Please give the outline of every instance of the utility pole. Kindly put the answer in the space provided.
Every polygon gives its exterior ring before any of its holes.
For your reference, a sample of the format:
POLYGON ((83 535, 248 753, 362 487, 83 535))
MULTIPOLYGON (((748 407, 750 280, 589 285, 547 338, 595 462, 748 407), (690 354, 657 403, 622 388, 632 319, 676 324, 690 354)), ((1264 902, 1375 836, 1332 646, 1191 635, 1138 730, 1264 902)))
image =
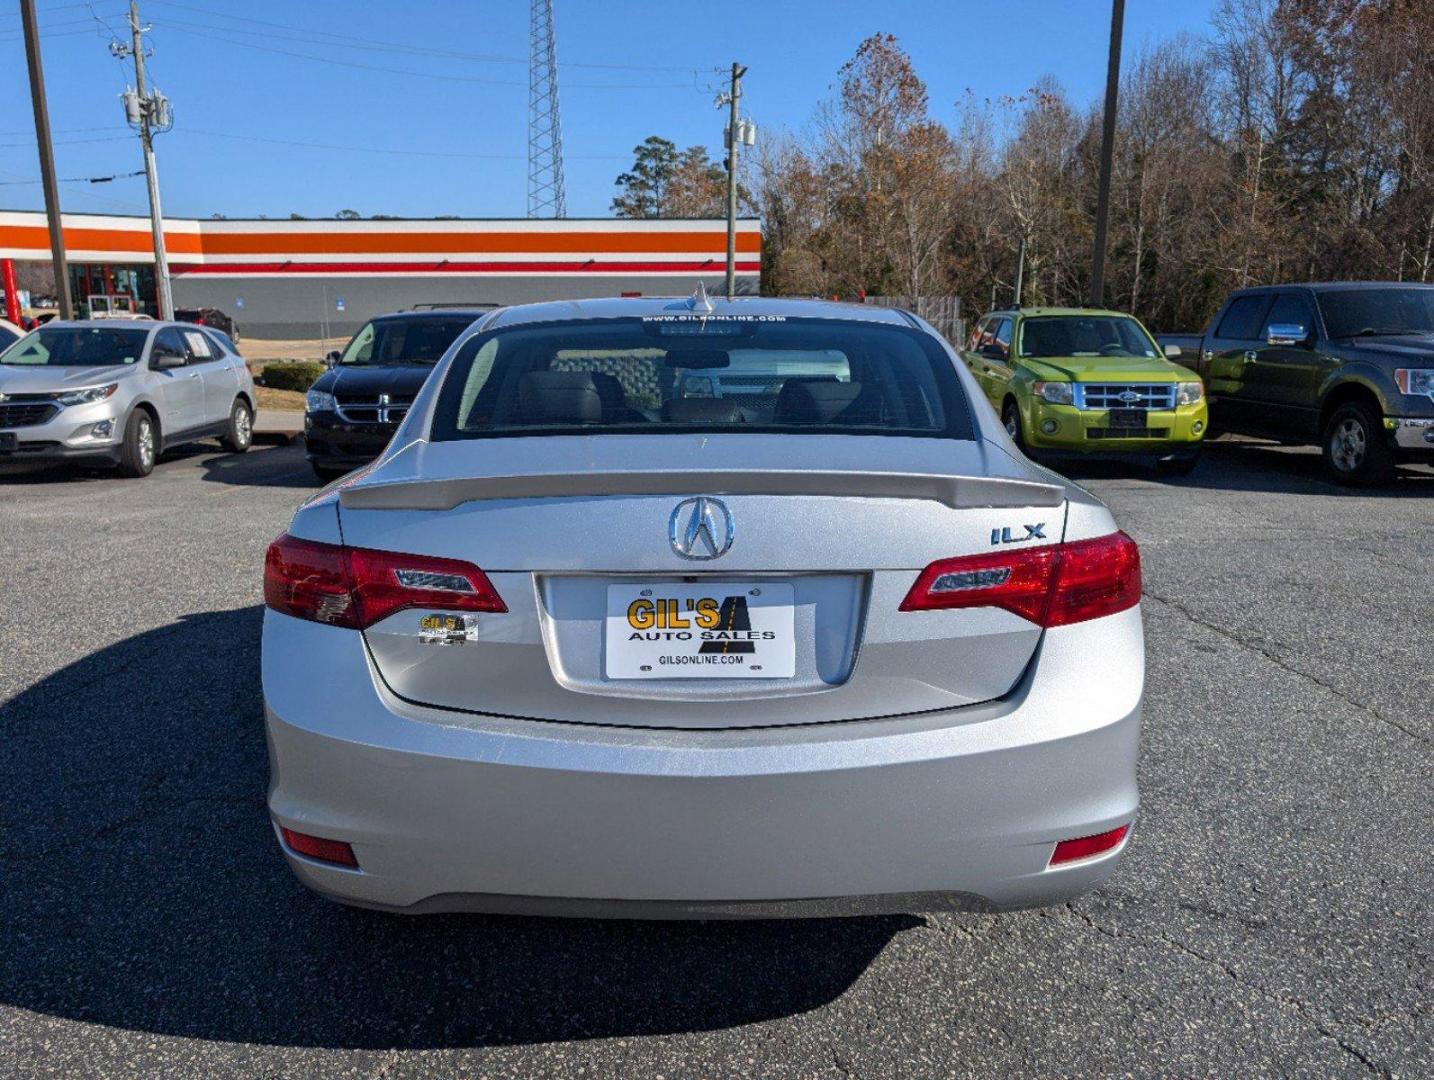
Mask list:
MULTIPOLYGON (((136 95, 133 101, 126 94, 126 113, 132 124, 136 121, 142 145, 150 209, 155 268, 156 289, 160 320, 173 319, 173 305, 153 144, 154 127, 168 128, 169 103, 159 93, 149 94, 146 89, 142 33, 136 0, 129 0, 129 18, 132 40, 129 50, 135 62, 136 95)), ((123 45, 115 55, 122 57, 123 45)))
POLYGON ((739 132, 739 105, 741 94, 741 79, 748 69, 737 62, 733 62, 731 69, 730 88, 724 103, 729 106, 729 116, 725 139, 728 152, 727 161, 727 239, 726 294, 729 301, 735 297, 735 256, 736 252, 735 231, 738 196, 738 147, 746 137, 745 128, 739 132))
POLYGON ((60 209, 43 75, 38 28, 33 0, 20 0, 43 189, 49 228, 53 264, 60 319, 69 319, 74 317, 60 209))
POLYGON ((1104 307, 1103 286, 1104 266, 1107 241, 1111 177, 1113 165, 1113 146, 1116 130, 1121 43, 1123 27, 1124 0, 1112 0, 1112 13, 1098 189, 1090 299, 1091 307, 1104 307))

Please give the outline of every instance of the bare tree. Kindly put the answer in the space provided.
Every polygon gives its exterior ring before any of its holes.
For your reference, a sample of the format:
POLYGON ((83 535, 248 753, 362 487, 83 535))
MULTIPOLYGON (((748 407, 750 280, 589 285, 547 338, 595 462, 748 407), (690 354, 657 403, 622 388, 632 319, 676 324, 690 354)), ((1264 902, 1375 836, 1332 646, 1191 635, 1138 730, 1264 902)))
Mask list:
MULTIPOLYGON (((1434 4, 1427 0, 1224 0, 1214 13, 1209 40, 1182 38, 1158 44, 1136 59, 1124 79, 1113 191, 1111 281, 1115 300, 1161 330, 1198 328, 1232 286, 1315 278, 1434 278, 1434 4)), ((811 133, 768 139, 756 156, 753 196, 764 226, 764 288, 780 292, 854 295, 866 291, 961 294, 968 311, 1011 298, 1017 247, 1027 243, 1025 300, 1038 303, 1079 302, 1085 292, 1095 191, 1099 109, 1073 105, 1052 78, 1019 97, 983 102, 968 94, 949 126, 930 115, 926 87, 894 37, 882 33, 866 39, 837 74, 838 94, 817 110, 811 133)))

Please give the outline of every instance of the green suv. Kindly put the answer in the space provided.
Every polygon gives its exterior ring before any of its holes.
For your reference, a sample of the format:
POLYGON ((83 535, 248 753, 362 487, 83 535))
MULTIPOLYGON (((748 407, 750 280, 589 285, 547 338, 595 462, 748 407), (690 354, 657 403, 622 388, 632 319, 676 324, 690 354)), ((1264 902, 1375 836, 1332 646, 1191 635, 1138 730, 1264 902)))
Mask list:
POLYGON ((993 312, 979 319, 962 356, 1017 444, 1029 455, 1043 457, 1151 458, 1167 471, 1187 473, 1195 466, 1209 421, 1201 382, 1186 368, 1168 361, 1147 330, 1133 317, 1112 311, 1057 308, 1025 308, 993 312))

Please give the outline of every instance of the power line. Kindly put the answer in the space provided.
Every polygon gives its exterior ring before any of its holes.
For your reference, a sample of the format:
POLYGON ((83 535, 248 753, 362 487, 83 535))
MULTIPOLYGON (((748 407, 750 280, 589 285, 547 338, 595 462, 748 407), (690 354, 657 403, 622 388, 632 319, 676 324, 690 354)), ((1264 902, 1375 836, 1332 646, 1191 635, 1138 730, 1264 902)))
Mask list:
MULTIPOLYGON (((316 55, 236 40, 226 36, 193 29, 170 21, 165 24, 167 28, 180 33, 248 49, 337 66, 398 75, 408 78, 426 78, 471 84, 522 87, 527 85, 523 81, 491 79, 419 70, 396 68, 316 55)), ((591 83, 574 85, 585 89, 606 90, 641 90, 696 89, 696 85, 647 83, 641 84, 591 83)))
MULTIPOLYGON (((81 183, 96 184, 145 175, 143 169, 132 172, 107 176, 91 177, 58 178, 59 183, 77 184, 81 183)), ((9 186, 15 186, 39 184, 43 182, 40 178, 31 179, 11 180, 0 181, 0 185, 9 186)))
MULTIPOLYGON (((361 146, 255 136, 232 132, 206 130, 184 126, 174 128, 172 134, 181 136, 196 135, 211 138, 290 147, 310 150, 387 155, 391 156, 505 161, 521 161, 527 159, 521 154, 491 154, 449 151, 432 151, 380 146, 361 146)), ((108 136, 53 140, 56 145, 71 145, 131 140, 133 134, 118 134, 108 136)), ((628 161, 627 155, 566 155, 567 160, 604 161, 628 161)), ((36 142, 32 138, 15 141, 0 141, 0 148, 33 146, 36 142)), ((113 131, 111 127, 68 129, 68 132, 113 131)), ((25 135, 24 131, 0 132, 0 136, 25 135)), ((63 130, 59 134, 69 133, 63 130)))
MULTIPOLYGON (((61 140, 54 140, 54 145, 74 145, 118 141, 123 140, 127 141, 132 137, 125 135, 116 135, 112 136, 61 140)), ((36 145, 36 141, 33 137, 27 140, 0 142, 0 147, 27 147, 36 145)))
MULTIPOLYGON (((63 129, 54 129, 55 133, 62 134, 73 134, 100 131, 114 132, 118 130, 114 125, 103 125, 103 126, 63 129)), ((17 135, 29 135, 33 134, 33 129, 21 129, 9 131, 0 131, 0 137, 5 137, 17 135)))
MULTIPOLYGON (((253 136, 229 132, 210 131, 186 127, 175 129, 175 134, 186 135, 198 135, 217 138, 294 147, 303 149, 405 156, 481 160, 506 160, 517 161, 526 160, 524 155, 415 150, 385 147, 343 145, 253 136)), ((620 155, 586 155, 578 159, 586 160, 626 161, 627 157, 620 155)))
MULTIPOLYGON (((68 19, 42 24, 39 28, 42 33, 47 30, 55 28, 90 24, 93 20, 91 15, 79 18, 68 19)), ((109 17, 118 18, 118 14, 110 13, 109 17)), ((77 5, 92 8, 92 4, 77 5)), ((13 33, 20 33, 16 29, 13 33)), ((13 31, 5 31, 9 33, 13 31)))
MULTIPOLYGON (((416 55, 474 61, 526 65, 529 60, 514 56, 439 49, 387 42, 378 45, 371 39, 230 14, 172 0, 152 0, 164 6, 271 29, 293 31, 302 35, 301 40, 311 41, 316 37, 328 38, 334 41, 352 43, 349 47, 387 53, 400 52, 416 55)), ((602 70, 621 70, 681 73, 715 72, 722 69, 674 65, 651 65, 561 61, 558 66, 602 70)), ((239 33, 247 33, 231 28, 191 23, 208 29, 239 33)))
MULTIPOLYGON (((54 31, 42 28, 39 35, 46 41, 61 38, 81 36, 96 36, 97 30, 92 24, 93 20, 86 19, 79 21, 85 24, 91 24, 85 29, 54 31)), ((23 40, 23 35, 21 31, 0 31, 0 44, 14 42, 23 40)))

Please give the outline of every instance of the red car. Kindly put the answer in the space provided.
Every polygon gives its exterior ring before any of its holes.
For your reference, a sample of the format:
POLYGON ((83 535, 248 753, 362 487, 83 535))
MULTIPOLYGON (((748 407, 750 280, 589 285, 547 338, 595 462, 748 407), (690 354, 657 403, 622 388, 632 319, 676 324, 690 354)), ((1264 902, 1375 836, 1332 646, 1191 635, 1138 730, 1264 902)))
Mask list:
POLYGON ((177 309, 173 317, 178 321, 189 322, 215 329, 225 334, 237 345, 240 339, 238 327, 232 318, 220 309, 210 308, 197 308, 195 309, 177 309))

